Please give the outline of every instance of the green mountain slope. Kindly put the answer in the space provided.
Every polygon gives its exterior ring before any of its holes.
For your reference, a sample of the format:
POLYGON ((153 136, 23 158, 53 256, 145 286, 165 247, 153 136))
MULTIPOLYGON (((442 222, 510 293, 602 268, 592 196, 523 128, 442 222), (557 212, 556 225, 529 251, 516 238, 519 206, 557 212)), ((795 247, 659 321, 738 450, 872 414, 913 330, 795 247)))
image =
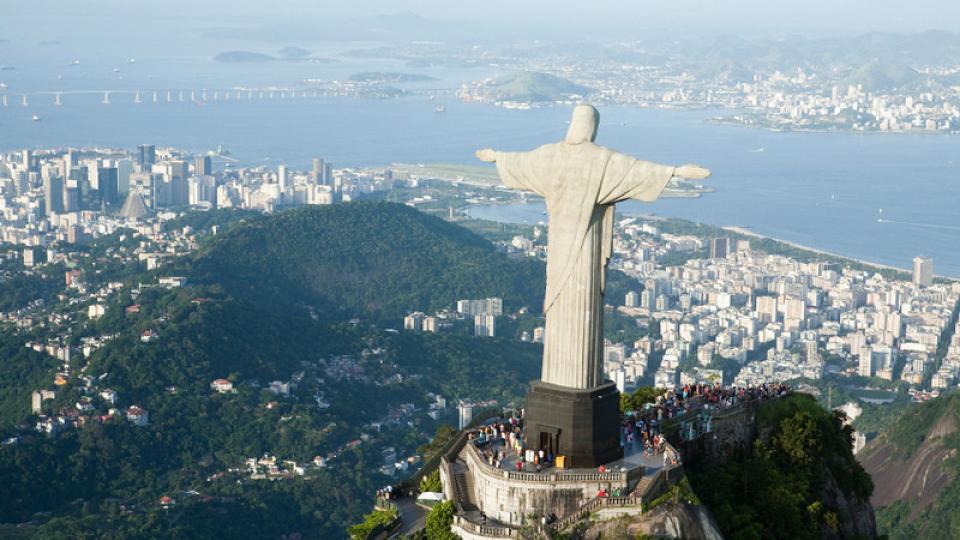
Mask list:
POLYGON ((259 302, 307 303, 331 318, 358 316, 397 325, 408 311, 419 310, 429 312, 451 307, 458 299, 502 296, 507 309, 525 306, 536 312, 541 309, 545 279, 542 262, 512 259, 496 251, 490 243, 469 231, 402 205, 386 203, 353 203, 344 205, 311 206, 289 211, 268 219, 255 220, 222 235, 190 260, 182 262, 177 269, 206 283, 218 283, 232 294, 259 302))
POLYGON ((960 483, 956 479, 960 471, 957 456, 960 451, 960 434, 957 430, 957 422, 960 417, 960 395, 955 394, 920 404, 912 404, 879 436, 868 444, 858 457, 878 485, 872 500, 877 510, 878 532, 887 535, 891 540, 919 538, 944 539, 960 537, 960 483))
MULTIPOLYGON (((437 422, 424 414, 437 392, 448 398, 519 400, 538 371, 541 346, 512 340, 445 334, 394 333, 369 323, 384 319, 396 326, 406 308, 447 307, 455 298, 500 295, 512 304, 539 303, 542 292, 542 263, 512 261, 476 235, 399 205, 353 204, 337 207, 304 209, 269 217, 247 216, 211 241, 196 257, 159 270, 160 275, 186 274, 191 284, 179 289, 140 287, 136 296, 128 289, 111 301, 103 318, 85 323, 81 335, 113 335, 44 406, 44 413, 64 414, 84 396, 94 398, 90 419, 135 405, 149 412, 149 425, 137 428, 122 415, 50 437, 24 432, 17 443, 0 446, 0 523, 35 523, 26 529, 36 537, 184 538, 193 537, 272 538, 299 533, 304 538, 336 538, 369 508, 374 489, 390 480, 380 472, 385 447, 396 447, 398 459, 413 454, 442 423, 455 420, 449 407, 437 422), (273 480, 252 480, 245 461, 266 454, 304 465, 305 475, 273 480), (236 392, 220 394, 209 386, 217 378, 229 378, 236 392), (97 397, 107 387, 117 393, 115 405, 97 397), (289 394, 268 389, 272 381, 289 384, 289 394), (158 502, 163 495, 176 499, 175 507, 165 508, 158 502), (328 459, 325 469, 312 465, 315 456, 328 459), (527 283, 503 278, 527 272, 527 283), (158 337, 147 343, 140 338, 148 330, 158 337), (360 317, 360 323, 347 323, 346 315, 360 317)), ((28 391, 52 380, 54 366, 21 346, 27 336, 13 336, 0 372, 5 420, 11 425, 25 418, 28 391)), ((131 276, 130 283, 155 283, 157 272, 131 276)))
POLYGON ((861 84, 868 90, 876 92, 891 91, 901 89, 916 89, 924 80, 923 75, 907 65, 882 61, 878 59, 874 59, 857 69, 846 78, 844 82, 850 85, 856 85, 861 84))

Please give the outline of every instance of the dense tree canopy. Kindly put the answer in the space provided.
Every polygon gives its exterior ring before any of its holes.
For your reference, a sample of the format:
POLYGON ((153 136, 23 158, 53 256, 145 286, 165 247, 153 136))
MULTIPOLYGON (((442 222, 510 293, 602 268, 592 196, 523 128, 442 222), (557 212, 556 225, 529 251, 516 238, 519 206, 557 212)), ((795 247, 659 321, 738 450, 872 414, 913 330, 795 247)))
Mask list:
POLYGON ((843 517, 841 509, 829 507, 823 499, 828 479, 832 478, 846 499, 868 500, 873 490, 872 480, 851 454, 852 428, 843 426, 839 416, 820 407, 810 395, 796 394, 786 398, 765 404, 756 414, 757 429, 760 434, 751 452, 720 463, 707 463, 691 468, 690 477, 693 488, 714 515, 724 535, 733 538, 820 538, 822 533, 836 531, 843 517))

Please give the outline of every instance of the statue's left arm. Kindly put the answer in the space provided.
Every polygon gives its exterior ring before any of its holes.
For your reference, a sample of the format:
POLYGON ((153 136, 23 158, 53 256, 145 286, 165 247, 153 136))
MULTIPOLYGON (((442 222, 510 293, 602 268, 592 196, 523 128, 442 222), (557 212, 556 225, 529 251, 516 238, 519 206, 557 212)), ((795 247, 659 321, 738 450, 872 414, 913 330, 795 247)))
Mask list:
POLYGON ((653 202, 661 195, 671 178, 676 177, 695 179, 703 179, 710 175, 710 171, 704 168, 692 165, 686 165, 678 167, 639 160, 620 153, 614 153, 607 163, 597 200, 598 204, 610 204, 629 199, 634 199, 646 202, 653 202))

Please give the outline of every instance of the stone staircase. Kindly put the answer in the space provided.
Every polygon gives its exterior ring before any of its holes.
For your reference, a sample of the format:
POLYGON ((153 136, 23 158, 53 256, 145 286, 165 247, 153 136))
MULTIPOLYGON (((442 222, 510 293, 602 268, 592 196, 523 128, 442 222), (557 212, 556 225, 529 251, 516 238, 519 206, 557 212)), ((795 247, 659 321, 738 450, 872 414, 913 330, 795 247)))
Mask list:
POLYGON ((465 462, 459 460, 453 464, 454 469, 453 473, 456 500, 455 503, 461 513, 478 510, 474 499, 473 480, 472 476, 465 462))
POLYGON ((649 492, 651 488, 657 480, 657 474, 651 475, 644 475, 637 484, 634 491, 644 497, 647 497, 649 492))

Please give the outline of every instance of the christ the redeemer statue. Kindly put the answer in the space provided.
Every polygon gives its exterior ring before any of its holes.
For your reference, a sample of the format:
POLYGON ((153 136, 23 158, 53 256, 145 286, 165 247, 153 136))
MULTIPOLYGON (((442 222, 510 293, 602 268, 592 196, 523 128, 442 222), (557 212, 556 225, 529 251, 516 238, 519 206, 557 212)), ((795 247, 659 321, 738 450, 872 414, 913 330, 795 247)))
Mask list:
POLYGON ((612 252, 614 204, 629 199, 651 202, 658 198, 671 178, 704 179, 711 171, 695 165, 669 166, 639 160, 595 144, 599 115, 592 105, 580 105, 574 109, 568 132, 563 142, 545 145, 529 152, 501 152, 486 148, 475 153, 481 161, 496 163, 499 175, 506 186, 533 192, 544 197, 549 219, 547 258, 547 283, 544 307, 546 326, 541 380, 545 383, 576 389, 590 389, 603 383, 603 334, 602 327, 605 269, 612 252))

